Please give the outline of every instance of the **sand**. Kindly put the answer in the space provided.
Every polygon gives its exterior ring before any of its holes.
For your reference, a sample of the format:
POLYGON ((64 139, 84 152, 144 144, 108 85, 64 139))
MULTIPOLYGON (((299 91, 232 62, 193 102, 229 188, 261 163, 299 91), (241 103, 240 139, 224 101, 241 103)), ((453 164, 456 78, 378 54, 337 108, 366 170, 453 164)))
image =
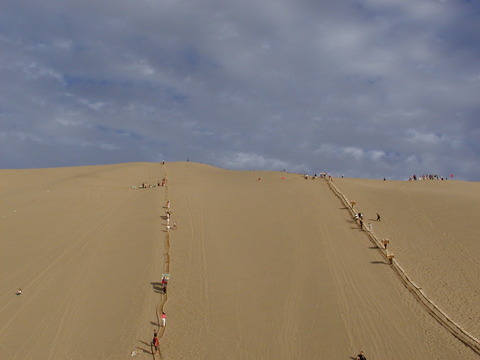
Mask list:
MULTIPOLYGON (((305 180, 299 175, 279 172, 228 171, 201 164, 179 162, 166 164, 134 163, 103 166, 28 170, 0 170, 0 219, 2 223, 0 243, 0 359, 113 359, 128 358, 145 359, 351 359, 362 349, 369 359, 476 359, 480 357, 437 322, 405 287, 380 252, 352 220, 349 212, 323 179, 305 180), (152 356, 150 343, 154 329, 158 328, 158 309, 167 313, 167 326, 161 329, 160 355, 152 356), (165 200, 171 200, 172 219, 179 227, 166 232, 165 200), (167 297, 159 292, 158 282, 167 268, 170 275, 167 297), (166 175, 168 186, 139 189, 131 186, 160 181, 166 175), (24 291, 21 296, 14 295, 19 286, 24 291)), ((378 211, 382 216, 382 222, 370 220, 377 235, 390 238, 395 257, 430 297, 472 334, 480 336, 478 280, 480 249, 474 238, 480 227, 473 217, 479 214, 480 184, 452 181, 401 182, 353 179, 334 179, 335 185, 371 220, 378 211)))
POLYGON ((480 223, 477 219, 480 214, 480 184, 476 182, 446 181, 381 181, 354 179, 337 179, 335 183, 347 197, 358 202, 357 210, 365 212, 368 223, 372 224, 375 233, 381 238, 389 238, 390 242, 388 246, 395 254, 405 269, 433 300, 444 310, 476 337, 480 339, 480 320, 479 316, 480 298, 480 243, 477 238, 480 233, 480 223), (381 222, 376 221, 376 213, 381 213, 381 222))

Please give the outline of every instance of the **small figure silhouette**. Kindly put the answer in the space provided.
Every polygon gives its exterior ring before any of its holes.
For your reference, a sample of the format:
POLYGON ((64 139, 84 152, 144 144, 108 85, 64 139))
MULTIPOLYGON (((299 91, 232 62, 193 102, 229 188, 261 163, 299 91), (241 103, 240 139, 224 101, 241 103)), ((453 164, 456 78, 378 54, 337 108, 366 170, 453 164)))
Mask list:
POLYGON ((364 355, 363 351, 361 351, 357 356, 357 360, 367 360, 365 356, 364 355))

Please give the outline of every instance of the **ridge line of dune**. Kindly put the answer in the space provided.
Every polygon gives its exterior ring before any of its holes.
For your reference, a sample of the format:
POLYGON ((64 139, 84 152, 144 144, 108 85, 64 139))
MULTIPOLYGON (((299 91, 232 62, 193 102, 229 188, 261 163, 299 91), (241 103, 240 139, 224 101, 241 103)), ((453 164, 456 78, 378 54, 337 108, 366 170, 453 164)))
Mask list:
MULTIPOLYGON (((395 258, 390 259, 391 267, 400 278, 405 286, 426 309, 430 315, 434 318, 453 335, 476 353, 480 355, 480 340, 471 334, 455 321, 427 296, 423 289, 414 282, 395 258)), ((353 207, 343 193, 333 184, 333 180, 326 179, 332 192, 342 201, 353 217, 355 214, 353 207)), ((373 232, 367 228, 363 229, 385 259, 388 260, 386 248, 385 250, 379 240, 373 232)))

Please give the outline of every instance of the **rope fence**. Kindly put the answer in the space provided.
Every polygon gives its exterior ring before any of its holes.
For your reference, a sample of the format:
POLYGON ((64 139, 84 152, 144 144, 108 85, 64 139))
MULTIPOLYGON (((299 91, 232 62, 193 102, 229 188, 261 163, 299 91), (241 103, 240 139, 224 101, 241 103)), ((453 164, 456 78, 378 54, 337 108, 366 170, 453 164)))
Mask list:
MULTIPOLYGON (((441 309, 427 295, 420 286, 415 283, 395 258, 384 248, 382 243, 373 232, 370 227, 362 228, 371 241, 378 249, 384 258, 390 263, 391 267, 400 278, 406 287, 438 322, 452 334, 475 352, 480 355, 480 341, 466 330, 441 309)), ((352 204, 346 197, 333 183, 333 181, 326 179, 330 188, 333 192, 342 202, 350 212, 353 218, 356 213, 352 204)))

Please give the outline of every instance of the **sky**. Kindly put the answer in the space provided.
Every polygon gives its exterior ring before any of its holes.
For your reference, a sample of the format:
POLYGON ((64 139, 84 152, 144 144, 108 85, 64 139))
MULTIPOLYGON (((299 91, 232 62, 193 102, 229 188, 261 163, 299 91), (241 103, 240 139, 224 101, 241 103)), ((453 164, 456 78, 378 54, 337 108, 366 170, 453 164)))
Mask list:
POLYGON ((313 174, 324 171, 336 176, 367 178, 407 179, 414 174, 454 175, 457 180, 480 181, 480 0, 175 0, 0 0, 0 169, 11 169, 95 165, 129 162, 194 161, 234 170, 274 170, 313 174))

